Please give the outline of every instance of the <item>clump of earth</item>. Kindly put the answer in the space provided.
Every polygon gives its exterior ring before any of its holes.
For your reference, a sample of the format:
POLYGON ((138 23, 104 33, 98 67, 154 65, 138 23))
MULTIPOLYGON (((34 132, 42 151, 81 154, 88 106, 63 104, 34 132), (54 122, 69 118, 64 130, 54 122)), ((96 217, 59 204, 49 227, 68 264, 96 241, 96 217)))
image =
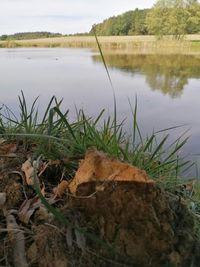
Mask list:
POLYGON ((95 149, 89 150, 81 161, 78 169, 71 180, 62 175, 63 162, 41 159, 39 166, 23 150, 23 146, 4 143, 0 145, 0 245, 0 266, 65 267, 73 266, 82 267, 126 266, 137 267, 198 267, 200 260, 200 244, 195 234, 195 218, 188 208, 183 198, 163 190, 143 171, 135 167, 110 157, 95 149), (40 191, 42 197, 37 195, 35 185, 32 179, 37 179, 39 183, 40 191), (46 202, 55 209, 52 211, 47 207, 46 202), (37 177, 33 176, 35 171, 37 177))

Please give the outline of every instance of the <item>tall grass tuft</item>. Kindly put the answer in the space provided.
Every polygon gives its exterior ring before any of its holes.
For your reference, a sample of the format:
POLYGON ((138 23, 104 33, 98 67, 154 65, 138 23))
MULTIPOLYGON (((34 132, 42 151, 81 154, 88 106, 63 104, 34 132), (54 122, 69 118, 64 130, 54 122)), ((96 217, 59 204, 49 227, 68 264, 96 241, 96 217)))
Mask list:
POLYGON ((36 156, 42 154, 47 158, 81 158, 89 148, 94 147, 105 152, 109 155, 134 165, 146 171, 150 177, 154 179, 166 189, 175 190, 176 185, 181 182, 180 178, 182 172, 194 164, 182 157, 180 153, 188 138, 183 134, 169 145, 169 140, 170 132, 174 127, 157 132, 153 132, 150 136, 143 138, 137 119, 137 98, 133 109, 131 107, 133 120, 132 135, 129 137, 124 129, 124 121, 118 123, 116 113, 117 106, 114 107, 114 116, 108 116, 105 120, 105 110, 103 109, 96 118, 88 117, 82 109, 76 111, 76 119, 72 122, 69 117, 69 111, 61 112, 61 105, 62 101, 58 101, 55 96, 51 98, 41 119, 38 118, 38 107, 36 107, 38 98, 35 99, 29 110, 27 106, 25 97, 22 91, 19 102, 20 115, 18 119, 9 108, 5 106, 1 107, 0 112, 0 135, 6 138, 17 138, 22 140, 26 143, 31 141, 37 144, 35 152, 36 156))

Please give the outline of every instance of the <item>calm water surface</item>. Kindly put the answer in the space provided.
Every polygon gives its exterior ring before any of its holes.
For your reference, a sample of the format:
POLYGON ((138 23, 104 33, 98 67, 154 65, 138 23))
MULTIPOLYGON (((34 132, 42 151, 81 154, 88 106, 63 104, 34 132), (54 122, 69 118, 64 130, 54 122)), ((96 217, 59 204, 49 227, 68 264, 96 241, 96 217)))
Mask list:
MULTIPOLYGON (((199 118, 200 110, 200 56, 172 55, 106 55, 106 61, 109 67, 110 74, 115 90, 119 120, 126 118, 126 128, 129 133, 131 126, 131 112, 128 99, 134 104, 136 94, 138 99, 138 121, 144 135, 154 130, 158 130, 182 124, 187 124, 184 128, 171 132, 171 139, 175 138, 185 130, 190 129, 189 134, 191 136, 183 152, 191 154, 194 159, 199 161, 199 157, 194 154, 200 154, 200 122, 199 118)), ((71 110, 71 116, 74 116, 75 105, 79 108, 83 108, 88 115, 96 116, 102 108, 106 108, 108 114, 112 114, 113 106, 113 94, 104 67, 98 54, 86 49, 37 49, 0 49, 0 99, 1 103, 6 103, 14 112, 18 113, 18 101, 17 97, 22 89, 27 98, 27 102, 31 104, 35 97, 40 96, 39 100, 41 112, 52 95, 56 95, 59 98, 64 98, 64 107, 71 110)))

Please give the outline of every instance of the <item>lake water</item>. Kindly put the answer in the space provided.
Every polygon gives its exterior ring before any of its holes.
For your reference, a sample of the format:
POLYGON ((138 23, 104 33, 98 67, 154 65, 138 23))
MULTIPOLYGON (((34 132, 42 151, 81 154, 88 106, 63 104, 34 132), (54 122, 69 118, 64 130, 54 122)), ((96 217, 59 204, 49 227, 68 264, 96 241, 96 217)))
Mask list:
MULTIPOLYGON (((186 124, 186 126, 170 132, 172 140, 187 129, 190 129, 188 135, 192 135, 184 149, 183 153, 189 153, 191 157, 199 162, 200 146, 200 122, 199 118, 200 110, 200 56, 188 55, 125 55, 113 54, 105 56, 116 95, 118 115, 119 120, 126 118, 126 122, 125 127, 129 133, 131 126, 131 120, 132 118, 128 98, 134 107, 136 94, 138 101, 138 121, 143 134, 150 133, 154 130, 158 130, 179 125, 186 124)), ((104 107, 106 110, 106 114, 112 114, 113 108, 113 93, 106 72, 99 55, 88 49, 47 49, 0 49, 0 102, 8 105, 17 115, 18 111, 18 96, 22 89, 27 99, 27 103, 31 104, 35 97, 40 96, 39 101, 41 111, 44 110, 45 104, 54 94, 59 98, 64 98, 63 107, 71 110, 71 115, 73 119, 75 109, 75 105, 79 108, 83 108, 88 115, 96 116, 104 107)))

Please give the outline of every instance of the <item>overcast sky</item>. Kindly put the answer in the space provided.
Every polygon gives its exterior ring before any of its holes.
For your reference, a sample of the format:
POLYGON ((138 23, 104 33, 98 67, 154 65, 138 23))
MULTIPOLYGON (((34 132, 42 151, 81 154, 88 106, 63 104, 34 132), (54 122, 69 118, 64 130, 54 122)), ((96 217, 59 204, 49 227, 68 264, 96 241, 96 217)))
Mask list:
POLYGON ((0 0, 0 35, 19 32, 36 31, 43 31, 58 32, 66 34, 80 32, 85 32, 90 30, 91 26, 95 23, 101 22, 104 19, 114 15, 117 15, 129 10, 133 10, 136 8, 147 8, 152 6, 155 0, 0 0))

